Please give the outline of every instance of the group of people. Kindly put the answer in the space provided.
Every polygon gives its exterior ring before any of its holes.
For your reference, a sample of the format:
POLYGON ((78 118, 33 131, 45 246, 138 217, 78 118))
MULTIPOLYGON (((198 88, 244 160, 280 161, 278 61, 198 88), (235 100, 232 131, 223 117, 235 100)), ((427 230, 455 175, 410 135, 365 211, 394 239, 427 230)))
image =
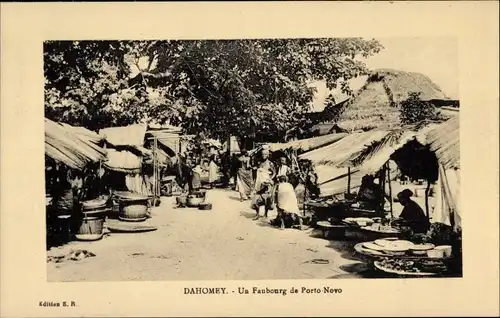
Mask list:
MULTIPOLYGON (((295 186, 291 183, 293 178, 296 178, 298 171, 293 171, 288 164, 288 160, 285 156, 281 156, 276 164, 271 159, 269 149, 262 149, 260 159, 257 163, 249 156, 247 151, 243 150, 238 158, 238 164, 236 172, 236 189, 239 193, 241 201, 251 200, 251 206, 256 212, 255 220, 260 218, 262 213, 264 217, 268 218, 268 212, 276 208, 277 212, 277 217, 274 221, 283 228, 295 225, 301 225, 302 221, 299 215, 299 206, 295 189, 298 182, 294 182, 295 186)), ((310 180, 314 178, 309 178, 303 178, 310 180)), ((307 183, 305 179, 301 181, 307 183)))
POLYGON ((187 187, 188 192, 191 193, 198 191, 201 187, 201 177, 203 173, 208 173, 208 182, 210 187, 214 187, 215 183, 218 179, 219 166, 217 157, 214 153, 207 159, 203 161, 201 157, 190 154, 191 155, 186 156, 182 162, 179 166, 178 182, 187 187))

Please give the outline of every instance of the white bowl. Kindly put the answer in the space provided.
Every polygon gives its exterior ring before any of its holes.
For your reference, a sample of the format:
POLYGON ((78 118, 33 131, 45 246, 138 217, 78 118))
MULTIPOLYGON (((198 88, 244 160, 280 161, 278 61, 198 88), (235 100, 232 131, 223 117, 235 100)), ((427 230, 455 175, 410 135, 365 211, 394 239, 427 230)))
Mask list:
POLYGON ((452 251, 452 247, 449 245, 442 245, 440 246, 436 246, 435 249, 443 251, 443 256, 446 257, 451 257, 452 251))
POLYGON ((427 256, 430 258, 444 258, 444 250, 440 249, 432 249, 427 251, 427 256))

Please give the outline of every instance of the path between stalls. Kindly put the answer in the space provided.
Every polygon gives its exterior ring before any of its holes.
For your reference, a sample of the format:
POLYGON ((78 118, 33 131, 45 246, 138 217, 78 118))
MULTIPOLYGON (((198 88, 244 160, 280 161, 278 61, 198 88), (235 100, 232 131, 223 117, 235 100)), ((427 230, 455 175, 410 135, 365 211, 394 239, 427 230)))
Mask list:
POLYGON ((153 210, 153 218, 147 221, 158 227, 158 231, 143 233, 113 233, 96 242, 72 242, 60 248, 52 248, 47 255, 59 255, 67 252, 71 249, 86 249, 97 256, 77 261, 66 261, 62 263, 48 263, 48 281, 94 281, 175 280, 211 280, 278 279, 294 279, 329 278, 347 273, 340 268, 362 265, 350 256, 350 248, 339 242, 334 242, 312 236, 312 230, 301 231, 293 229, 282 230, 269 226, 265 220, 252 220, 255 215, 249 206, 250 201, 240 202, 237 193, 229 190, 216 189, 210 191, 209 195, 214 208, 209 211, 187 208, 174 208, 175 197, 163 197, 161 206, 153 210), (306 263, 314 259, 327 259, 329 264, 306 263))

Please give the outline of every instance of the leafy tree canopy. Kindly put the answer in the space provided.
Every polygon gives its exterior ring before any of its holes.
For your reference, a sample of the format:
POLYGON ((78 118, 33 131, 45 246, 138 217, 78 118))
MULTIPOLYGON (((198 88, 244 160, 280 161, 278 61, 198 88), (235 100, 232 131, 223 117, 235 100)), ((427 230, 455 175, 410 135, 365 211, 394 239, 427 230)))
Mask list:
POLYGON ((208 137, 224 139, 231 135, 260 140, 279 140, 292 128, 300 124, 310 107, 315 91, 309 84, 317 80, 325 81, 329 89, 339 88, 349 94, 348 80, 366 74, 368 70, 362 60, 380 51, 382 47, 378 41, 358 38, 340 38, 336 39, 295 39, 156 41, 49 41, 44 44, 45 102, 46 117, 93 129, 139 122, 154 122, 181 125, 188 134, 202 133, 208 137))
POLYGON ((427 101, 423 101, 420 96, 422 94, 419 92, 413 92, 409 94, 408 98, 400 103, 400 119, 403 124, 408 125, 415 125, 419 126, 427 122, 432 121, 441 121, 442 117, 438 109, 431 103, 427 101))

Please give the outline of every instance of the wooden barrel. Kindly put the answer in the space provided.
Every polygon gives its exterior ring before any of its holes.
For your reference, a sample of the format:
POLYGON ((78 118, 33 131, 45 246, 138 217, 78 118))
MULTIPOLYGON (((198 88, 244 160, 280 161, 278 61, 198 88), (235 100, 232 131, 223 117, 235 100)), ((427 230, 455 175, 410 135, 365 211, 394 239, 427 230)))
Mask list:
POLYGON ((105 214, 108 210, 104 209, 104 211, 98 211, 90 213, 82 212, 81 216, 77 217, 77 229, 75 235, 76 239, 84 241, 93 241, 101 239, 103 235, 103 230, 105 218, 105 214))

